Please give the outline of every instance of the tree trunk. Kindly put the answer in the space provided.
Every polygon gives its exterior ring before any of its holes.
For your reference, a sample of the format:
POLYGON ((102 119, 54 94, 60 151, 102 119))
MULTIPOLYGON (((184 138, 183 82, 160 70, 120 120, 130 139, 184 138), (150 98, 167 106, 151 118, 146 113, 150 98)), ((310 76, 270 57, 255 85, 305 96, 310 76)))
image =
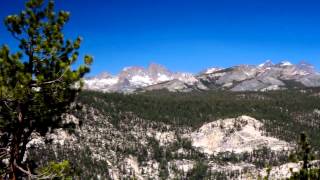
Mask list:
POLYGON ((9 162, 11 170, 11 173, 9 177, 10 178, 13 180, 15 180, 19 178, 21 174, 20 170, 16 167, 16 164, 19 165, 21 164, 20 157, 21 155, 19 151, 20 151, 21 137, 22 137, 23 129, 22 122, 23 124, 23 115, 20 108, 20 104, 18 107, 19 111, 18 116, 18 128, 16 132, 13 135, 10 147, 10 158, 9 162))
POLYGON ((15 165, 15 164, 19 163, 17 161, 19 157, 19 147, 20 141, 19 143, 19 138, 16 133, 13 138, 10 150, 10 162, 9 160, 11 171, 10 178, 14 180, 16 180, 19 175, 18 176, 19 171, 15 165))
POLYGON ((29 131, 24 133, 23 137, 21 141, 22 145, 20 148, 20 156, 18 160, 18 162, 22 162, 24 157, 24 155, 26 151, 26 145, 27 145, 29 141, 29 137, 30 137, 34 129, 31 126, 29 130, 29 131))

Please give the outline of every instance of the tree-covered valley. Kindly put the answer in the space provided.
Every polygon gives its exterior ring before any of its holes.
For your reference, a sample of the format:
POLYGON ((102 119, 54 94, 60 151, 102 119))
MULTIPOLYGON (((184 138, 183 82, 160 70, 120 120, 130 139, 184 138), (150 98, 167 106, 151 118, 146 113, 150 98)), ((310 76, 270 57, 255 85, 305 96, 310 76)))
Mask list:
MULTIPOLYGON (((35 147, 39 146, 41 150, 34 148, 31 152, 31 157, 41 164, 53 161, 69 160, 74 166, 74 172, 80 177, 91 177, 95 176, 108 178, 158 178, 163 179, 172 178, 219 179, 242 178, 262 178, 268 175, 266 171, 268 167, 273 168, 275 172, 271 171, 272 177, 280 177, 281 171, 276 169, 293 161, 289 158, 298 150, 299 135, 303 132, 308 135, 312 147, 313 159, 319 158, 319 130, 320 126, 319 101, 319 89, 315 88, 301 90, 297 89, 265 92, 236 92, 218 91, 179 93, 163 91, 155 91, 132 94, 106 93, 91 91, 83 91, 78 97, 76 101, 81 110, 71 113, 76 120, 75 127, 67 126, 69 137, 50 137, 53 144, 44 145, 35 143, 35 147), (250 141, 252 150, 237 152, 237 148, 231 151, 221 151, 210 154, 204 152, 201 148, 196 146, 192 134, 207 123, 217 122, 222 119, 235 118, 231 127, 218 125, 226 131, 222 143, 227 143, 226 137, 233 138, 233 134, 241 133, 241 129, 245 129, 249 121, 245 124, 241 124, 243 120, 242 114, 252 117, 264 125, 257 130, 262 132, 263 136, 275 138, 287 143, 279 150, 273 150, 274 144, 257 145, 250 141)), ((288 173, 291 166, 287 166, 288 173)), ((290 176, 281 176, 282 178, 290 176)))
MULTIPOLYGON (((239 179, 259 179, 320 180, 320 74, 313 65, 303 62, 293 64, 288 61, 284 61, 274 64, 269 60, 259 65, 243 64, 225 68, 211 67, 197 73, 175 72, 155 63, 151 63, 148 67, 132 66, 123 68, 118 74, 114 75, 105 72, 88 74, 92 68, 102 64, 93 65, 93 56, 88 54, 80 54, 80 46, 83 40, 80 36, 68 38, 75 30, 89 36, 98 35, 96 41, 91 39, 84 49, 105 52, 105 48, 97 47, 108 43, 101 36, 101 23, 109 19, 99 15, 89 18, 93 13, 88 10, 95 4, 94 11, 109 12, 103 4, 110 1, 78 3, 72 5, 85 6, 85 10, 78 11, 76 25, 70 30, 65 26, 70 19, 70 12, 62 10, 62 3, 56 7, 54 0, 26 0, 24 9, 12 14, 11 8, 0 10, 6 13, 3 26, 12 39, 2 37, 3 30, 0 25, 0 35, 9 45, 4 44, 0 46, 0 180, 51 179, 56 180, 85 179, 111 180, 134 179, 180 179, 184 180, 239 179), (91 33, 90 28, 98 25, 98 33, 91 33)), ((139 5, 120 11, 121 16, 113 16, 112 13, 119 13, 117 8, 109 14, 111 19, 125 17, 125 21, 114 20, 116 26, 131 20, 125 14, 139 5)), ((121 37, 118 30, 131 28, 119 28, 113 38, 107 37, 112 43, 111 53, 115 52, 114 37, 121 37)), ((125 53, 133 47, 130 43, 124 42, 128 47, 119 53, 125 53)), ((142 42, 143 38, 131 42, 142 42)), ((69 1, 63 4, 70 6, 69 1)))
POLYGON ((131 112, 141 118, 155 122, 160 122, 176 126, 184 126, 192 128, 200 127, 203 123, 212 121, 223 118, 234 117, 242 115, 248 115, 260 120, 264 123, 268 134, 290 142, 295 141, 301 132, 305 132, 310 136, 313 145, 320 147, 320 136, 319 132, 320 124, 320 89, 314 88, 315 89, 298 90, 300 89, 292 90, 261 92, 247 92, 243 93, 223 91, 198 92, 184 93, 176 93, 164 91, 158 91, 126 95, 117 93, 105 93, 89 91, 84 91, 78 98, 78 102, 93 107, 103 113, 110 115, 115 119, 111 121, 116 124, 120 119, 119 114, 126 112, 131 112))

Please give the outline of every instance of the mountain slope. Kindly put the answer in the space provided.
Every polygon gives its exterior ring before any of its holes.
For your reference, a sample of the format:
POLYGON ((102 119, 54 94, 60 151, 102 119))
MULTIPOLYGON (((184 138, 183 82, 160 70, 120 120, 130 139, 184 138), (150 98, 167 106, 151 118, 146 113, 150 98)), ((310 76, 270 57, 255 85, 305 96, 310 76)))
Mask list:
POLYGON ((266 62, 257 66, 247 65, 241 65, 223 69, 224 68, 208 68, 197 75, 193 75, 190 73, 175 73, 171 72, 162 66, 155 64, 151 64, 148 68, 136 67, 131 67, 125 68, 116 76, 112 76, 104 73, 95 77, 86 79, 85 84, 85 89, 97 90, 107 92, 126 92, 159 90, 164 89, 175 92, 188 92, 196 90, 204 91, 212 89, 236 91, 266 91, 292 88, 311 87, 320 87, 320 75, 313 66, 304 62, 294 65, 287 61, 276 64, 274 64, 270 61, 266 61, 266 62))
MULTIPOLYGON (((201 150, 194 140, 194 132, 199 136, 206 136, 201 131, 206 125, 194 131, 189 128, 178 128, 174 126, 161 123, 153 123, 128 114, 126 116, 128 120, 124 119, 117 125, 111 124, 109 118, 101 115, 96 110, 89 108, 86 112, 88 120, 81 127, 77 126, 74 135, 60 129, 54 134, 47 137, 54 142, 50 145, 45 146, 45 139, 37 139, 37 143, 33 142, 27 145, 31 147, 37 147, 37 150, 31 148, 29 155, 35 159, 40 163, 45 163, 53 160, 58 161, 65 159, 70 160, 73 165, 77 165, 78 170, 82 179, 93 178, 99 178, 124 179, 128 178, 145 179, 164 179, 187 178, 192 175, 192 171, 200 161, 208 164, 206 177, 215 179, 222 177, 227 178, 232 175, 241 179, 247 179, 248 175, 254 174, 256 179, 259 171, 263 172, 263 167, 259 163, 273 162, 275 166, 287 162, 280 159, 286 156, 287 151, 275 151, 272 143, 256 146, 256 142, 246 144, 254 149, 249 150, 245 147, 239 148, 235 155, 231 149, 222 149, 214 157, 201 150), (259 157, 262 153, 265 159, 258 163, 254 159, 259 157), (231 163, 222 158, 232 158, 239 159, 231 163), (56 152, 53 154, 49 152, 56 152)), ((225 131, 220 134, 216 134, 216 138, 227 138, 236 140, 232 135, 242 131, 236 126, 229 126, 236 130, 233 132, 225 131)), ((289 149, 291 145, 275 138, 267 137, 275 141, 282 143, 277 145, 282 149, 289 149)), ((243 116, 236 119, 260 122, 252 118, 243 116)), ((252 123, 248 123, 245 128, 255 128, 252 123)), ((220 122, 228 123, 229 119, 221 119, 220 122)), ((203 149, 209 148, 212 146, 202 144, 203 149)), ((265 140, 265 138, 260 139, 256 137, 256 141, 265 140)), ((237 146, 235 140, 233 146, 237 146)), ((256 132, 263 132, 261 129, 256 132)))
POLYGON ((312 66, 305 63, 294 65, 288 62, 282 62, 278 64, 273 64, 269 61, 268 61, 258 66, 250 66, 246 65, 238 66, 218 71, 208 74, 201 74, 198 78, 202 83, 210 87, 214 87, 220 89, 235 91, 265 91, 272 90, 285 89, 289 88, 288 82, 294 82, 299 85, 303 87, 317 87, 320 85, 317 80, 320 80, 320 76, 314 69, 312 66))
POLYGON ((160 179, 189 178, 200 172, 207 177, 213 179, 257 179, 258 174, 265 175, 265 165, 274 166, 275 171, 271 174, 288 176, 288 171, 284 167, 292 167, 288 160, 289 151, 295 147, 297 138, 302 130, 310 136, 312 147, 319 148, 320 106, 319 89, 291 90, 265 92, 246 92, 212 91, 181 93, 163 91, 139 93, 135 94, 107 93, 92 91, 86 91, 81 93, 77 100, 83 107, 81 111, 75 111, 65 118, 68 122, 75 122, 75 129, 70 129, 66 131, 59 129, 53 134, 48 134, 46 139, 36 138, 29 145, 29 157, 41 164, 45 164, 53 160, 56 161, 69 160, 82 179, 99 178, 124 179, 128 178, 145 179, 160 179))
POLYGON ((156 64, 150 64, 148 68, 138 67, 133 66, 124 68, 117 76, 112 76, 107 73, 103 73, 95 77, 87 78, 85 81, 85 89, 96 90, 107 92, 132 92, 139 88, 145 87, 156 84, 173 80, 177 80, 184 83, 188 84, 192 84, 197 81, 193 75, 189 73, 174 73, 168 70, 164 67, 160 65, 156 64))

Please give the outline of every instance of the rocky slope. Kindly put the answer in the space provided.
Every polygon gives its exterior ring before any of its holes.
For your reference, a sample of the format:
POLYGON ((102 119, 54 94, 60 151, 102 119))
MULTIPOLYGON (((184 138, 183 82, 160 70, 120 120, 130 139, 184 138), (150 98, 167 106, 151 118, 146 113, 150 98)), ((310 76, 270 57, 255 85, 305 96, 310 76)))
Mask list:
POLYGON ((80 118, 73 115, 69 116, 77 125, 76 131, 72 134, 66 131, 58 129, 55 134, 51 134, 47 136, 47 140, 51 140, 53 145, 45 145, 45 139, 36 138, 27 146, 31 149, 29 155, 34 158, 43 163, 53 159, 70 159, 73 164, 84 164, 91 167, 81 167, 92 169, 83 173, 81 178, 94 177, 117 179, 133 178, 142 179, 159 179, 163 178, 170 179, 191 177, 194 169, 204 161, 207 165, 207 177, 216 178, 225 178, 246 179, 250 177, 256 178, 264 173, 264 168, 258 165, 255 159, 259 157, 254 154, 264 154, 267 158, 276 159, 286 156, 288 152, 293 146, 288 143, 278 139, 271 137, 264 136, 263 124, 259 121, 253 118, 246 116, 240 116, 236 118, 224 119, 205 124, 200 128, 193 130, 189 128, 177 127, 161 123, 148 122, 131 114, 123 114, 124 119, 118 124, 112 124, 109 117, 105 117, 92 108, 88 108, 83 111, 87 120, 79 127, 80 118), (43 148, 41 151, 33 151, 32 147, 43 148), (45 152, 56 151, 50 156, 45 152))
MULTIPOLYGON (((205 177, 211 179, 256 179, 260 176, 266 176, 266 166, 273 166, 270 176, 276 179, 290 176, 290 166, 295 170, 299 169, 301 164, 289 162, 288 156, 296 147, 297 138, 301 132, 305 132, 311 137, 310 142, 314 147, 318 148, 320 118, 319 109, 320 99, 319 95, 320 89, 309 89, 304 91, 296 90, 290 90, 266 92, 243 92, 217 91, 181 93, 176 93, 163 91, 127 94, 119 93, 103 93, 95 91, 84 91, 78 97, 76 102, 82 105, 82 110, 72 112, 64 117, 66 124, 73 122, 74 126, 66 126, 65 130, 59 129, 42 139, 34 133, 32 142, 28 144, 28 159, 32 159, 40 166, 44 165, 51 161, 69 160, 77 176, 81 179, 198 179, 205 177)), ((316 158, 320 156, 316 152, 316 158)))
POLYGON ((112 76, 105 73, 85 80, 85 88, 93 90, 97 90, 107 92, 132 92, 137 90, 142 91, 146 91, 164 89, 171 91, 187 92, 195 90, 199 90, 202 91, 212 89, 218 89, 234 91, 263 91, 304 87, 320 87, 320 75, 313 66, 304 62, 294 65, 287 61, 276 64, 274 64, 270 61, 266 61, 266 62, 257 66, 247 65, 241 65, 228 68, 209 68, 201 72, 197 75, 193 75, 190 73, 174 73, 159 65, 152 64, 146 69, 139 67, 131 67, 125 68, 116 76, 112 76))
MULTIPOLYGON (((295 65, 289 62, 285 61, 278 64, 274 64, 270 61, 266 61, 266 62, 257 66, 245 65, 236 66, 224 69, 215 68, 209 69, 196 77, 199 83, 204 85, 208 89, 214 89, 236 91, 264 91, 284 89, 291 88, 320 87, 320 74, 316 72, 313 66, 303 62, 295 65)), ((163 87, 173 91, 175 91, 171 89, 166 87, 164 84, 163 87)))
POLYGON ((237 154, 247 152, 251 152, 256 149, 267 147, 274 151, 286 151, 290 147, 289 143, 280 140, 272 137, 268 137, 264 135, 263 124, 259 121, 255 119, 248 116, 241 116, 236 118, 226 119, 219 120, 205 124, 196 131, 192 132, 190 136, 194 147, 200 148, 202 152, 209 154, 217 154, 220 152, 233 152, 237 154))
POLYGON ((95 77, 87 78, 85 81, 85 89, 97 90, 105 92, 132 92, 139 88, 145 87, 156 84, 173 80, 181 82, 185 84, 192 84, 197 81, 193 75, 189 73, 174 73, 162 66, 157 64, 150 64, 148 68, 138 67, 133 66, 124 68, 117 76, 113 76, 107 73, 103 73, 95 77))

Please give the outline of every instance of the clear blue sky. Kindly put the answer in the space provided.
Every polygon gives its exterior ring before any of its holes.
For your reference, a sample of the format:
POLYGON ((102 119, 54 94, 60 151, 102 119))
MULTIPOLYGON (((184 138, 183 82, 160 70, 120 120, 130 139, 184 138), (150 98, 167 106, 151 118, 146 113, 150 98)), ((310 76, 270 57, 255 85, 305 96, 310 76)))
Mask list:
MULTIPOLYGON (((295 63, 305 60, 320 69, 320 0, 186 0, 56 0, 57 8, 71 11, 71 20, 65 28, 66 37, 75 37, 79 34, 85 38, 81 49, 81 53, 90 53, 96 58, 92 69, 91 76, 102 71, 107 71, 115 74, 125 66, 137 65, 146 66, 151 62, 162 64, 174 71, 187 71, 196 73, 210 66, 220 66, 225 67, 240 64, 258 64, 269 58, 276 62, 283 60, 289 60, 295 63)), ((23 0, 0 0, 0 18, 2 19, 8 14, 18 12, 23 8, 23 0)), ((6 43, 14 46, 13 40, 6 31, 3 24, 0 24, 0 44, 6 43)))

